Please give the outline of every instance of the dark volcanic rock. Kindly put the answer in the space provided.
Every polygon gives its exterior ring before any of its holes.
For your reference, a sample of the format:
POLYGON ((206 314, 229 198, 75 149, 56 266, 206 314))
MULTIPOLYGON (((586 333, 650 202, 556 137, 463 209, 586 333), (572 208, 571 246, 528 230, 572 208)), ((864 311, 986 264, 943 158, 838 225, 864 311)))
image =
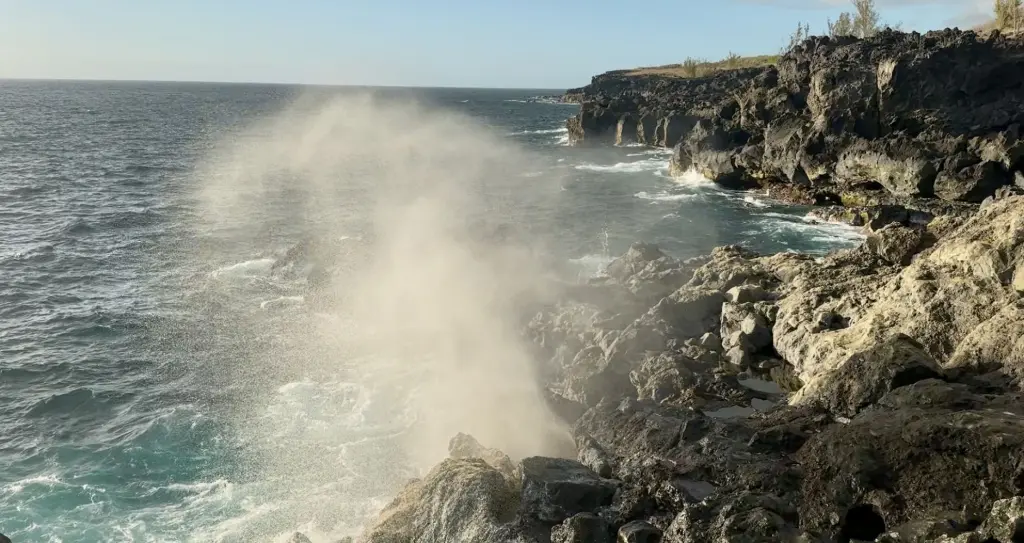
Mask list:
MULTIPOLYGON (((524 335, 536 344, 538 374, 571 427, 578 460, 532 457, 513 465, 507 456, 461 434, 451 440, 450 458, 407 486, 365 535, 368 543, 471 541, 477 542, 662 541, 669 543, 853 543, 1010 543, 1024 537, 1024 262, 1024 196, 1005 195, 966 215, 958 204, 935 200, 937 208, 913 203, 874 212, 879 222, 863 245, 817 257, 787 253, 762 256, 738 247, 722 247, 690 263, 673 260, 651 245, 635 245, 598 280, 567 291, 566 299, 540 311, 524 335), (951 210, 923 225, 917 219, 936 208, 951 210)), ((815 101, 824 127, 860 125, 872 117, 857 116, 857 95, 848 99, 826 93, 815 101)), ((867 74, 840 66, 828 76, 856 83, 867 74)), ((1002 142, 990 154, 1013 155, 1002 142)))
POLYGON ((525 509, 530 515, 544 522, 558 523, 569 517, 582 512, 592 511, 602 506, 610 504, 617 488, 617 482, 600 477, 587 467, 573 460, 534 457, 522 460, 522 502, 525 509))
POLYGON ((851 188, 882 188, 900 198, 937 196, 943 199, 978 203, 1015 179, 1015 172, 1024 168, 1024 145, 1019 128, 1024 119, 1024 98, 1019 91, 1024 82, 1024 43, 995 33, 986 38, 969 31, 946 30, 920 34, 886 30, 869 39, 813 37, 789 51, 772 67, 724 71, 694 79, 612 72, 594 77, 590 85, 569 92, 581 99, 581 111, 568 122, 572 142, 612 141, 618 127, 622 142, 637 142, 675 148, 671 162, 674 174, 693 168, 723 186, 742 189, 780 183, 800 187, 811 201, 851 188))
POLYGON ((567 519, 561 524, 554 527, 551 533, 551 543, 614 543, 611 534, 611 530, 605 521, 593 513, 579 513, 567 519))

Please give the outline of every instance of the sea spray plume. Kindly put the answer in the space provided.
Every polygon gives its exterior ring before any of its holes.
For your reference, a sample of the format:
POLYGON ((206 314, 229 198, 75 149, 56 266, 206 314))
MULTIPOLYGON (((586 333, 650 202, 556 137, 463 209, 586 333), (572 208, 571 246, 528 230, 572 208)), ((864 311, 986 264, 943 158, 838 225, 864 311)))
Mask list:
MULTIPOLYGON (((516 457, 538 454, 559 455, 567 442, 564 427, 549 413, 534 375, 530 351, 518 334, 519 319, 531 306, 554 296, 554 286, 535 248, 509 238, 497 243, 485 233, 495 224, 522 224, 529 199, 560 198, 559 180, 518 177, 531 157, 463 117, 402 101, 364 96, 302 98, 280 115, 226 139, 197 172, 196 194, 201 210, 196 226, 201 240, 195 252, 202 263, 223 261, 223 252, 258 253, 309 239, 335 240, 351 235, 348 253, 336 256, 344 270, 323 285, 325 319, 301 312, 260 327, 260 335, 276 334, 269 351, 242 355, 227 369, 236 385, 250 391, 235 407, 253 479, 260 480, 259 497, 270 509, 242 527, 224 527, 239 538, 272 535, 297 527, 343 535, 358 532, 359 515, 373 514, 374 500, 385 500, 407 479, 444 457, 449 438, 463 431, 516 457), (302 396, 334 390, 358 391, 325 408, 323 399, 302 396), (294 412, 307 404, 321 405, 321 413, 294 412)), ((265 312, 233 316, 232 326, 219 334, 248 333, 249 320, 266 319, 265 312)))

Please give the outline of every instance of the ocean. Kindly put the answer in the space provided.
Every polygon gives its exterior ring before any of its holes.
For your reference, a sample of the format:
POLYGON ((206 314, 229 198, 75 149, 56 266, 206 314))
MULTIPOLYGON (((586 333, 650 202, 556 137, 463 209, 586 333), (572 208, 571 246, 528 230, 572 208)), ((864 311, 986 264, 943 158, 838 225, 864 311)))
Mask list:
POLYGON ((402 486, 444 456, 447 439, 462 430, 518 455, 549 452, 534 383, 509 318, 523 298, 536 297, 541 277, 584 280, 637 240, 653 242, 675 257, 693 257, 723 244, 742 244, 759 251, 822 252, 859 243, 860 234, 849 227, 808 222, 805 210, 718 189, 696 174, 677 180, 667 175, 667 151, 640 147, 569 148, 563 122, 577 107, 542 98, 557 90, 371 89, 228 84, 0 81, 0 454, 0 532, 20 542, 240 542, 281 540, 298 529, 320 543, 355 534, 402 486), (330 289, 311 291, 305 262, 274 266, 289 248, 312 238, 330 246, 330 289))

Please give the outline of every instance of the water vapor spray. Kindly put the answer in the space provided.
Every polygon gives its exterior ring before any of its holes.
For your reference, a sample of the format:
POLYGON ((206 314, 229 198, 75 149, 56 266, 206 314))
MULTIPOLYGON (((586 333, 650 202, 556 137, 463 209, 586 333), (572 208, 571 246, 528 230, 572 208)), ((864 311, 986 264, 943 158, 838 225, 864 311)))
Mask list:
MULTIPOLYGON (((301 99, 280 115, 226 138, 197 174, 198 234, 209 241, 196 249, 199 260, 215 262, 225 250, 251 253, 282 249, 301 240, 312 240, 303 257, 331 268, 315 293, 300 285, 305 304, 267 316, 280 304, 263 302, 261 309, 237 314, 235 324, 218 333, 231 334, 261 319, 258 336, 281 335, 264 350, 246 355, 230 373, 259 392, 238 406, 239 432, 249 437, 255 479, 272 499, 252 509, 260 527, 237 531, 238 537, 271 536, 299 526, 272 526, 273 522, 311 523, 310 531, 347 535, 403 481, 444 457, 449 438, 462 431, 515 457, 539 454, 556 455, 565 451, 566 429, 549 413, 538 385, 530 349, 518 333, 524 312, 555 293, 535 237, 508 234, 528 224, 529 198, 559 198, 559 180, 520 177, 531 159, 526 153, 465 117, 396 99, 350 96, 301 99)), ((265 290, 285 289, 274 274, 254 282, 265 290)))

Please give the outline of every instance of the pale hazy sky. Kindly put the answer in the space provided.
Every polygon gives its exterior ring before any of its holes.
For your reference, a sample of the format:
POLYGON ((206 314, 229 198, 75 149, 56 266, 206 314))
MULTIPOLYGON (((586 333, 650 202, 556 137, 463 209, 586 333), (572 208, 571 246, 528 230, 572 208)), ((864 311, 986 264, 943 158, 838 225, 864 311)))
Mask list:
MULTIPOLYGON (((232 81, 378 85, 563 88, 585 84, 593 74, 617 68, 678 62, 687 57, 720 58, 732 51, 743 55, 777 53, 798 21, 809 22, 815 32, 824 29, 826 20, 849 6, 843 0, 291 0, 0 0, 0 78, 35 78, 232 81)), ((910 31, 976 23, 990 8, 990 0, 877 0, 884 18, 910 31)))

